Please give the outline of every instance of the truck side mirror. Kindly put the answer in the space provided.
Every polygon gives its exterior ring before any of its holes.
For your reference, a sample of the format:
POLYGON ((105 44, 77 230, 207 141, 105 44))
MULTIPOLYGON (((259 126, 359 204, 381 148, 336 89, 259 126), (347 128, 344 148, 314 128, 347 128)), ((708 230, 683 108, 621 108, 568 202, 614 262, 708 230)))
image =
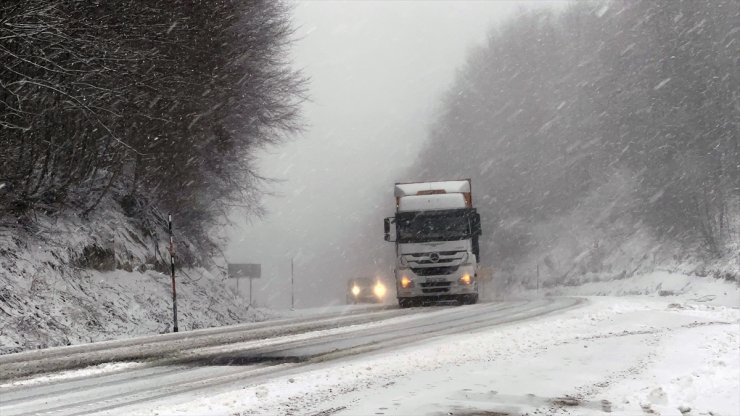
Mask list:
POLYGON ((473 217, 472 225, 473 227, 472 234, 475 236, 480 236, 482 233, 480 214, 476 212, 473 217))
POLYGON ((391 241, 390 236, 390 231, 391 217, 389 217, 384 219, 384 237, 385 241, 391 241))

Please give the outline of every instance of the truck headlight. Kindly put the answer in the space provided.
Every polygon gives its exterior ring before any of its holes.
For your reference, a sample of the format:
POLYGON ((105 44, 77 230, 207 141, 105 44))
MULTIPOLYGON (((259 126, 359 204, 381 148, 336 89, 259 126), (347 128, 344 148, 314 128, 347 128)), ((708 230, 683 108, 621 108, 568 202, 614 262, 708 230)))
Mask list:
POLYGON ((360 288, 356 285, 354 285, 351 290, 351 292, 354 296, 358 296, 360 292, 360 288))
POLYGON ((386 288, 384 284, 380 282, 379 282, 374 286, 373 291, 377 298, 382 298, 385 296, 386 292, 386 288))
POLYGON ((472 282, 472 278, 470 274, 468 273, 466 273, 462 275, 459 280, 460 283, 466 285, 470 285, 472 282))
POLYGON ((401 287, 404 288, 404 289, 413 287, 414 285, 413 281, 408 277, 404 275, 401 279, 400 282, 401 287))

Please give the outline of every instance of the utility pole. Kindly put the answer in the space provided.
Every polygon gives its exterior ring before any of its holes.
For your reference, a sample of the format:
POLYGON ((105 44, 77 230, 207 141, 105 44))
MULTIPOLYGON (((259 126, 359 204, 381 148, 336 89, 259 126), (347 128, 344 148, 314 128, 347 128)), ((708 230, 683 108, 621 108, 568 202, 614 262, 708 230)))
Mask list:
POLYGON ((294 303, 294 260, 295 259, 291 258, 291 310, 295 310, 294 303))
POLYGON ((249 280, 249 307, 253 306, 252 305, 252 284, 253 279, 250 275, 249 280))
POLYGON ((168 226, 169 230, 170 244, 169 248, 171 259, 171 278, 172 288, 173 310, 173 320, 174 324, 173 328, 173 332, 178 332, 177 307, 176 287, 175 276, 175 249, 173 236, 172 215, 168 213, 168 226))

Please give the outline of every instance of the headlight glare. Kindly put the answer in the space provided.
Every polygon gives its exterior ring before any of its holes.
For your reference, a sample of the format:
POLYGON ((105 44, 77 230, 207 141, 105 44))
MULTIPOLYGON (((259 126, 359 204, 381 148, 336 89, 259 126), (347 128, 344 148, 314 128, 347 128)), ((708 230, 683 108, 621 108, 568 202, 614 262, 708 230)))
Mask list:
POLYGON ((380 282, 377 282, 373 289, 374 294, 379 298, 383 298, 385 296, 386 292, 386 288, 384 284, 380 282))
POLYGON ((413 281, 408 277, 404 275, 401 279, 400 282, 401 287, 404 288, 404 289, 413 287, 413 281))
POLYGON ((470 274, 469 273, 462 274, 464 275, 460 277, 459 282, 462 284, 466 285, 470 285, 472 282, 472 278, 470 274))

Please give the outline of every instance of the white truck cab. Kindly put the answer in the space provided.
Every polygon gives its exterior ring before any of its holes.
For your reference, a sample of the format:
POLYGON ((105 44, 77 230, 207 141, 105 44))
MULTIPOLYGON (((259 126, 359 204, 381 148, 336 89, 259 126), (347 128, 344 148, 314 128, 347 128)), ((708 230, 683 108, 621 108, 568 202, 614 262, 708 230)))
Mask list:
POLYGON ((396 255, 395 274, 398 300, 400 307, 408 307, 418 303, 434 301, 455 300, 463 304, 478 302, 478 287, 477 276, 479 260, 479 248, 478 239, 481 234, 480 216, 472 205, 471 179, 452 181, 403 183, 395 183, 396 215, 385 219, 384 226, 385 240, 395 243, 396 255), (391 225, 395 225, 395 239, 391 238, 391 225))

